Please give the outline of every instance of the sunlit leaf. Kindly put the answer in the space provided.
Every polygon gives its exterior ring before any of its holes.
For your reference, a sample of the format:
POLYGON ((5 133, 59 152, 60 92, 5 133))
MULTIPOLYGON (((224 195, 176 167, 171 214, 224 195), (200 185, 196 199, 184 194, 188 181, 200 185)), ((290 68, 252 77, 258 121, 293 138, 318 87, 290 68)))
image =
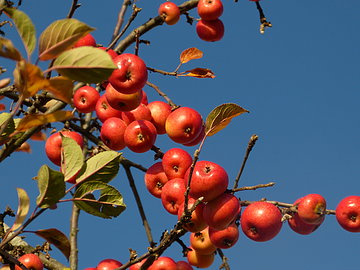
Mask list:
POLYGON ((0 37, 0 56, 11 59, 17 61, 19 61, 23 58, 22 57, 20 53, 14 46, 11 40, 10 40, 0 37))
POLYGON ((65 196, 65 188, 64 176, 61 172, 50 169, 47 165, 43 165, 39 170, 37 177, 37 181, 39 190, 39 194, 36 201, 37 205, 42 208, 47 208, 52 206, 58 202, 62 198, 65 196))
POLYGON ((15 223, 13 225, 11 229, 13 231, 17 230, 23 223, 28 213, 30 206, 30 200, 25 190, 20 188, 17 188, 18 198, 18 209, 17 211, 15 223))
POLYGON ((182 64, 185 63, 189 62, 189 61, 194 59, 198 59, 202 58, 203 54, 203 52, 202 51, 198 49, 193 47, 194 48, 189 48, 183 51, 180 56, 180 61, 182 64))
POLYGON ((64 175, 65 181, 69 180, 77 174, 78 174, 80 170, 84 164, 84 156, 81 148, 78 144, 74 139, 68 137, 62 136, 62 148, 61 152, 62 156, 62 160, 61 169, 64 175))
POLYGON ((70 119, 74 116, 73 115, 71 111, 56 111, 56 112, 45 114, 30 114, 24 117, 20 122, 16 129, 17 131, 22 132, 20 131, 25 131, 33 127, 40 126, 48 123, 65 121, 70 119))
POLYGON ((5 13, 12 19, 23 42, 27 52, 28 56, 30 57, 30 56, 34 50, 36 45, 36 33, 35 28, 31 20, 28 16, 28 15, 21 11, 17 9, 8 7, 4 9, 5 13))
POLYGON ((5 112, 0 114, 0 128, 4 125, 6 124, 7 125, 3 132, 4 133, 0 134, 0 141, 14 132, 15 128, 15 123, 10 113, 5 112), (6 123, 7 121, 7 124, 6 123))
POLYGON ((121 154, 115 151, 103 151, 89 158, 86 162, 85 168, 80 174, 77 180, 79 182, 86 180, 96 180, 101 181, 107 183, 113 179, 117 174, 119 170, 119 166, 120 162, 119 161, 121 154))
POLYGON ((69 19, 64 19, 53 22, 50 26, 48 26, 40 36, 39 41, 39 60, 49 60, 55 58, 63 52, 70 48, 81 38, 95 29, 77 20, 72 18, 67 18, 69 19))
POLYGON ((124 204, 122 196, 118 190, 111 186, 105 183, 98 181, 87 181, 80 185, 76 191, 74 195, 74 202, 79 208, 92 215, 104 218, 111 218, 119 216, 125 209, 126 205, 124 204), (100 192, 99 198, 97 200, 95 197, 94 192, 100 192))
MULTIPOLYGON (((11 79, 9 78, 4 78, 6 79, 1 79, 0 82, 0 88, 3 88, 9 85, 11 81, 11 79)), ((1 100, 3 97, 2 95, 2 98, 0 98, 1 100)))
POLYGON ((25 143, 22 143, 20 147, 19 147, 14 151, 19 152, 31 153, 31 147, 29 143, 27 142, 23 142, 25 143))
POLYGON ((189 70, 179 74, 178 76, 183 76, 199 78, 215 78, 215 76, 213 72, 209 69, 203 68, 194 68, 196 69, 189 70))
POLYGON ((71 247, 70 242, 65 234, 55 228, 49 228, 51 229, 47 229, 39 230, 35 231, 35 234, 45 239, 45 240, 59 249, 67 259, 69 259, 71 247))
POLYGON ((44 88, 44 90, 46 90, 53 94, 55 97, 65 102, 66 103, 71 104, 72 102, 73 88, 73 83, 70 79, 60 76, 59 77, 55 77, 51 78, 47 81, 48 83, 44 88))
POLYGON ((54 61, 54 66, 50 69, 54 70, 54 69, 62 75, 76 81, 80 81, 86 83, 97 83, 106 80, 111 74, 116 67, 112 59, 108 53, 101 49, 88 46, 84 46, 69 50, 64 52, 54 61))
POLYGON ((207 136, 211 136, 215 134, 226 127, 234 117, 241 115, 243 113, 248 112, 250 112, 236 104, 232 103, 228 103, 220 105, 211 111, 207 117, 205 125, 205 131, 207 135, 207 136))

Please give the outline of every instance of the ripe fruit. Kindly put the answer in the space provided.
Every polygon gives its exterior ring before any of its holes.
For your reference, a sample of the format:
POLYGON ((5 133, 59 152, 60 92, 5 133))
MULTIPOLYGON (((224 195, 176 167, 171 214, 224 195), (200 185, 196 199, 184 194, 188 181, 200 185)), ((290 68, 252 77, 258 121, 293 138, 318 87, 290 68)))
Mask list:
POLYGON ((341 227, 350 232, 360 232, 360 196, 348 196, 340 201, 336 208, 336 218, 341 227))
MULTIPOLYGON (((323 216, 321 223, 317 224, 310 224, 306 223, 299 217, 298 213, 294 213, 290 219, 288 219, 288 223, 291 229, 297 233, 304 235, 307 235, 315 231, 320 225, 325 218, 325 216, 323 216)), ((299 204, 302 199, 301 197, 294 202, 294 206, 295 205, 299 204)))
POLYGON ((187 146, 193 146, 197 145, 202 141, 205 136, 205 126, 203 123, 202 128, 200 134, 193 140, 190 142, 182 145, 187 146))
POLYGON ((108 48, 101 46, 99 47, 98 48, 103 50, 107 52, 110 56, 112 59, 113 59, 119 55, 113 50, 112 49, 106 50, 108 48))
POLYGON ((237 225, 234 222, 231 224, 226 228, 222 230, 217 230, 213 228, 209 227, 209 236, 210 240, 217 248, 226 249, 227 249, 233 246, 237 243, 239 236, 239 230, 237 225))
POLYGON ((122 266, 122 263, 114 259, 105 259, 101 261, 100 261, 97 266, 96 269, 99 270, 112 270, 122 266))
POLYGON ((83 86, 76 90, 73 96, 73 103, 75 107, 79 112, 83 113, 87 113, 91 112, 95 110, 96 104, 100 97, 100 95, 98 91, 93 87, 89 86, 83 86))
POLYGON ((162 162, 157 162, 148 168, 146 172, 144 177, 145 183, 145 185, 148 191, 154 196, 161 199, 161 195, 162 189, 166 182, 168 182, 168 179, 164 171, 163 167, 162 162))
MULTIPOLYGON (((210 201, 214 199, 226 191, 228 184, 228 175, 224 169, 219 165, 215 163, 208 161, 198 161, 195 165, 190 185, 190 195, 194 198, 204 197, 204 202, 210 201)), ((189 178, 190 167, 185 174, 184 178, 187 182, 189 178)))
MULTIPOLYGON (((196 206, 195 210, 191 213, 191 217, 190 221, 182 225, 187 230, 191 232, 197 232, 201 231, 207 227, 207 224, 203 216, 203 212, 205 204, 201 202, 196 206)), ((183 214, 184 210, 184 206, 185 202, 184 202, 179 206, 178 215, 178 220, 180 220, 183 214)), ((188 200, 188 210, 189 208, 190 210, 196 201, 196 199, 189 197, 188 200)))
POLYGON ((167 133, 171 140, 178 143, 185 144, 190 142, 196 138, 200 134, 202 127, 202 123, 203 123, 201 115, 195 110, 191 108, 187 107, 180 107, 172 112, 166 119, 165 128, 167 133))
POLYGON ((122 112, 121 117, 127 125, 136 120, 146 120, 151 122, 152 118, 151 113, 147 106, 147 105, 141 103, 141 104, 134 109, 130 111, 122 112))
POLYGON ((200 39, 205 40, 203 41, 213 42, 218 41, 222 39, 224 35, 224 26, 223 22, 219 19, 213 20, 205 20, 201 19, 196 25, 196 31, 200 39))
POLYGON ((117 91, 128 94, 136 92, 143 88, 147 82, 148 74, 146 65, 142 59, 134 54, 127 53, 116 56, 113 60, 117 68, 113 72, 109 78, 109 81, 117 91))
POLYGON ((325 216, 326 204, 326 200, 321 195, 317 194, 308 194, 302 198, 298 205, 297 211, 298 215, 305 223, 312 224, 318 224, 322 221, 324 214, 325 216))
POLYGON ((206 255, 211 254, 215 252, 217 248, 212 242, 210 239, 209 234, 209 227, 206 227, 206 228, 199 232, 194 233, 194 232, 190 234, 190 244, 191 246, 197 253, 206 255))
POLYGON ((157 136, 156 129, 153 124, 149 121, 145 120, 137 120, 130 123, 125 130, 124 136, 124 140, 127 147, 132 151, 136 153, 143 153, 151 149, 155 142, 157 136))
POLYGON ((280 232, 282 225, 281 218, 282 220, 282 215, 279 209, 274 205, 270 203, 266 202, 254 202, 245 208, 245 209, 242 213, 240 221, 242 229, 245 235, 251 239, 255 241, 261 242, 270 240, 276 236, 280 232))
POLYGON ((199 0, 197 7, 197 10, 200 17, 205 20, 213 20, 217 19, 222 15, 223 11, 223 5, 221 0, 199 0))
POLYGON ((143 92, 141 89, 135 92, 130 94, 127 94, 117 91, 111 84, 110 82, 106 87, 105 94, 106 99, 110 106, 117 110, 124 111, 130 111, 134 109, 139 106, 143 97, 143 92))
POLYGON ((156 259, 148 269, 149 270, 176 270, 176 262, 172 259, 169 257, 164 256, 160 256, 157 260, 156 259))
POLYGON ((126 147, 125 146, 124 135, 126 127, 127 127, 124 121, 119 118, 115 117, 111 117, 106 120, 105 121, 102 126, 100 132, 100 137, 101 139, 104 143, 106 145, 111 149, 116 151, 121 150, 126 147))
POLYGON ((167 117, 169 116, 171 112, 172 112, 171 107, 169 104, 162 101, 153 101, 147 105, 151 113, 152 118, 152 122, 156 128, 158 134, 165 134, 166 132, 165 125, 167 117))
POLYGON ((192 158, 190 154, 186 151, 180 148, 172 148, 165 152, 163 158, 162 157, 162 162, 165 174, 166 174, 169 179, 178 178, 183 178, 186 172, 192 163, 192 158))
POLYGON ((193 268, 188 262, 184 261, 179 261, 177 262, 176 263, 176 268, 177 266, 176 270, 193 270, 193 268))
POLYGON ((83 143, 83 138, 79 133, 72 131, 61 131, 53 134, 46 140, 45 147, 45 151, 48 158, 56 165, 60 166, 61 164, 61 151, 62 141, 60 133, 65 137, 73 138, 82 149, 84 142, 83 143))
POLYGON ((107 100, 105 95, 104 95, 100 97, 96 105, 95 110, 96 114, 98 118, 101 122, 105 122, 106 119, 113 117, 121 118, 121 111, 117 110, 110 106, 107 100))
POLYGON ((141 266, 145 263, 146 259, 143 259, 143 260, 130 266, 128 270, 140 270, 141 266))
POLYGON ((95 47, 96 45, 96 41, 94 37, 89 33, 88 34, 78 40, 74 45, 75 49, 77 47, 86 46, 90 46, 95 47))
POLYGON ((184 201, 184 194, 186 189, 184 179, 180 178, 175 178, 170 180, 163 186, 161 194, 161 199, 163 206, 170 214, 177 215, 179 208, 179 207, 184 201))
POLYGON ((179 21, 180 17, 180 10, 176 4, 168 1, 163 3, 159 6, 158 13, 159 15, 164 17, 164 19, 165 23, 169 25, 173 25, 177 23, 179 21))
MULTIPOLYGON (((21 256, 18 260, 20 262, 27 268, 33 270, 43 270, 43 264, 40 259, 36 254, 28 253, 30 254, 25 254, 21 256)), ((20 268, 17 264, 15 267, 15 270, 21 270, 21 266, 20 268)))
POLYGON ((207 203, 204 208, 203 215, 205 221, 209 226, 214 228, 218 230, 222 230, 227 228, 230 224, 237 217, 240 212, 240 206, 239 201, 235 195, 228 193, 224 193, 212 200, 207 203))
POLYGON ((204 255, 205 254, 200 254, 196 251, 190 246, 189 248, 192 249, 187 252, 187 259, 189 263, 190 264, 196 267, 201 268, 207 268, 211 266, 214 261, 215 255, 215 253, 204 255))

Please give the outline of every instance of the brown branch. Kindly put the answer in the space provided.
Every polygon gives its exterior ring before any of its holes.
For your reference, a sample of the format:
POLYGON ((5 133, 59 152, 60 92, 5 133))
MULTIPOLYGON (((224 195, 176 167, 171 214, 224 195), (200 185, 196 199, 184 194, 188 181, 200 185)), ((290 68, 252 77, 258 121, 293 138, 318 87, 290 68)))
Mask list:
POLYGON ((223 251, 219 248, 218 247, 217 251, 222 261, 222 263, 219 268, 220 269, 230 270, 230 267, 228 263, 228 258, 224 255, 223 251))
POLYGON ((73 270, 77 270, 78 264, 78 251, 77 238, 79 229, 78 228, 78 224, 80 212, 80 209, 75 205, 77 204, 73 203, 72 212, 70 221, 70 235, 69 239, 71 248, 70 253, 69 262, 70 260, 70 268, 73 270))
POLYGON ((78 4, 78 0, 73 0, 72 5, 67 16, 67 18, 72 18, 74 14, 74 13, 76 10, 77 9, 82 5, 80 4, 78 4))
POLYGON ((275 185, 275 182, 269 182, 271 183, 263 184, 259 184, 254 186, 250 186, 244 187, 233 189, 231 191, 232 193, 240 191, 249 190, 255 190, 260 188, 264 188, 271 187, 275 185))
POLYGON ((123 0, 123 2, 120 10, 118 16, 117 22, 113 33, 112 38, 111 40, 113 41, 119 33, 121 27, 123 23, 125 14, 128 6, 131 4, 131 0, 123 0))
POLYGON ((260 33, 263 34, 264 34, 266 27, 272 27, 272 26, 271 22, 268 22, 261 6, 259 2, 260 1, 256 1, 255 3, 258 11, 259 12, 260 22, 260 33))
POLYGON ((157 93, 165 99, 172 108, 173 109, 175 109, 179 107, 178 105, 177 105, 173 102, 172 101, 165 93, 161 91, 159 87, 152 83, 148 81, 146 84, 156 90, 157 93))

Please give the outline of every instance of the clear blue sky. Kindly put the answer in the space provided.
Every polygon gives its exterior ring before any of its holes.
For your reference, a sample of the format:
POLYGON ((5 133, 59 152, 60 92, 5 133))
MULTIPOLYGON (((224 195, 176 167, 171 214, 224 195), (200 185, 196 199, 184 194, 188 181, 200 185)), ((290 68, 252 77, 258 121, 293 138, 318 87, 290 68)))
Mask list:
MULTIPOLYGON (((246 0, 236 2, 224 0, 224 12, 222 19, 225 25, 225 36, 221 41, 213 43, 204 42, 197 37, 194 26, 187 24, 184 16, 175 26, 162 25, 142 37, 152 42, 149 46, 141 45, 140 55, 150 67, 171 71, 177 67, 180 51, 195 46, 204 52, 204 58, 188 62, 183 70, 198 67, 210 68, 216 75, 216 79, 174 78, 150 73, 149 81, 159 86, 177 104, 194 108, 205 117, 213 108, 222 103, 233 101, 251 112, 234 119, 226 129, 207 140, 200 159, 217 162, 227 170, 231 180, 236 178, 249 137, 256 133, 259 138, 239 185, 247 186, 276 181, 276 186, 270 189, 237 193, 241 199, 256 200, 263 198, 291 203, 298 198, 310 193, 319 193, 327 199, 329 209, 333 209, 343 197, 360 194, 359 167, 360 132, 359 117, 359 80, 360 44, 358 24, 359 1, 311 1, 265 0, 261 2, 266 15, 274 26, 262 35, 258 32, 259 22, 255 4, 246 0)), ((334 216, 328 216, 322 226, 312 235, 302 236, 292 232, 286 223, 278 236, 269 242, 257 243, 248 239, 242 233, 237 244, 224 252, 229 258, 231 269, 323 269, 332 270, 356 268, 360 235, 344 231, 337 223, 334 216)), ((137 250, 139 254, 146 252, 148 242, 123 170, 111 183, 120 190, 128 207, 122 215, 112 220, 105 220, 82 213, 80 219, 79 246, 79 268, 92 267, 105 258, 114 258, 126 263, 129 254, 128 247, 137 250)), ((15 210, 17 206, 16 187, 27 189, 34 207, 37 194, 37 184, 33 179, 41 165, 46 164, 55 168, 45 156, 43 142, 31 142, 32 154, 16 153, 0 164, 2 187, 0 191, 0 210, 9 205, 15 210)), ((119 9, 122 1, 82 1, 82 7, 77 10, 74 17, 96 28, 93 34, 98 43, 107 45, 111 37, 119 9)), ((38 1, 23 1, 22 8, 33 20, 39 34, 54 20, 66 17, 71 1, 38 1)), ((154 198, 145 190, 142 173, 134 172, 138 188, 143 200, 155 241, 159 240, 161 233, 175 224, 176 218, 163 209, 159 200, 154 198)), ((30 226, 29 230, 55 227, 68 234, 69 227, 70 204, 63 204, 55 211, 48 211, 30 226)), ((156 15, 158 6, 162 1, 142 1, 136 3, 143 9, 132 26, 137 26, 156 15)), ((125 156, 147 167, 154 163, 152 152, 136 155, 124 149, 125 156)), ((162 134, 155 144, 163 150, 178 146, 162 134)), ((181 261, 181 246, 175 244, 163 254, 181 261)), ((158 95, 150 88, 145 88, 150 101, 159 99, 158 95)), ((0 65, 9 68, 0 78, 11 76, 12 70, 2 58, 0 65)), ((6 37, 13 39, 18 35, 15 31, 5 27, 6 37)), ((53 251, 54 256, 62 262, 67 262, 59 252, 53 251)), ((34 245, 40 243, 38 238, 29 236, 28 241, 34 245)), ((210 269, 217 269, 221 263, 218 256, 210 269)), ((196 148, 187 148, 191 154, 196 148)), ((188 244, 188 235, 182 238, 188 244)), ((197 16, 194 10, 190 15, 197 16)), ((133 52, 132 46, 127 52, 133 52)))

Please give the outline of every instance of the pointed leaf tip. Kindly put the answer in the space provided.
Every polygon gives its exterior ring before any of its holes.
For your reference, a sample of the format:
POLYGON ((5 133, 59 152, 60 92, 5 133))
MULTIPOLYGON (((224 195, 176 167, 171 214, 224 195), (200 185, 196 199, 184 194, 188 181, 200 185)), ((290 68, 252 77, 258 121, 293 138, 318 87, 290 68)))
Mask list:
POLYGON ((195 59, 199 59, 203 57, 203 52, 200 50, 194 47, 193 48, 189 48, 183 51, 180 56, 180 62, 183 64, 189 62, 191 60, 195 59))

